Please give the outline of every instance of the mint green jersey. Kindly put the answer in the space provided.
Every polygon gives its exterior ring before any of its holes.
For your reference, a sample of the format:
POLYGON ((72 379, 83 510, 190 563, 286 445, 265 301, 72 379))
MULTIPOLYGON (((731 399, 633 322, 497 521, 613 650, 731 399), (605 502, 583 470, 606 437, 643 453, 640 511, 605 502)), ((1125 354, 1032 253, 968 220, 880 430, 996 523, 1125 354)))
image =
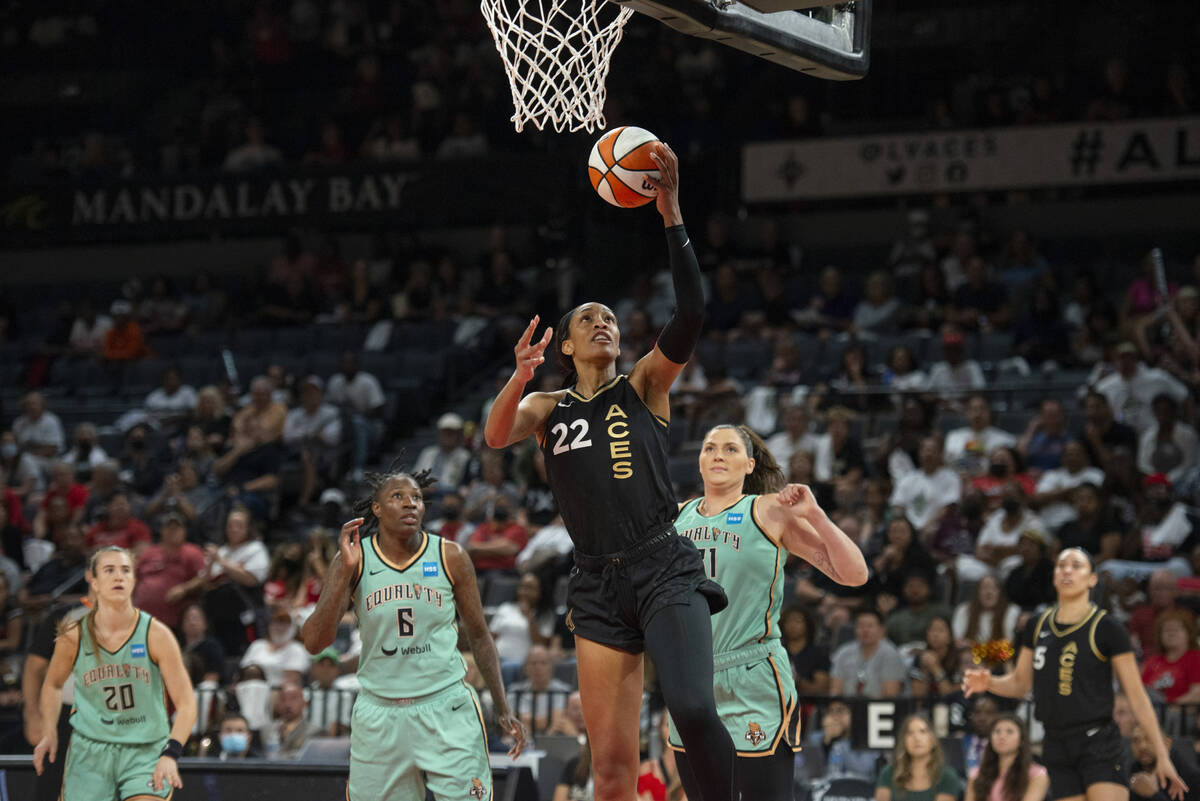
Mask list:
POLYGON ((79 648, 76 654, 72 672, 74 677, 74 706, 69 720, 74 730, 93 740, 105 743, 148 744, 165 742, 170 732, 164 690, 159 667, 149 656, 148 636, 152 615, 140 610, 138 621, 130 637, 115 651, 111 652, 93 642, 88 632, 86 620, 80 620, 79 648))
POLYGON ((778 640, 786 552, 766 535, 754 519, 754 505, 758 495, 746 495, 733 505, 710 516, 703 515, 698 510, 701 499, 690 500, 680 511, 675 526, 680 535, 692 540, 701 554, 708 574, 724 588, 729 598, 729 607, 711 617, 714 655, 732 652, 748 646, 778 640))
POLYGON ((440 537, 422 532, 423 541, 416 554, 403 564, 392 563, 380 551, 376 535, 362 540, 362 562, 360 576, 352 594, 353 603, 358 616, 361 645, 357 677, 363 690, 383 698, 411 698, 437 692, 465 677, 465 663, 457 649, 458 635, 452 582, 444 558, 445 543, 440 537))

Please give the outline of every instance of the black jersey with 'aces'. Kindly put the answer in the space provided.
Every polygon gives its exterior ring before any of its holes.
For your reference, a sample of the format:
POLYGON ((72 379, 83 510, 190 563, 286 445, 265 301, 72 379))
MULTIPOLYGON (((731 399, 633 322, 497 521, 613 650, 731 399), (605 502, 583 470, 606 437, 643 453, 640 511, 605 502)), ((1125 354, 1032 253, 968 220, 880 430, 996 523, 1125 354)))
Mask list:
POLYGON ((1058 606, 1054 606, 1037 617, 1030 619, 1020 637, 1020 646, 1031 650, 1033 657, 1033 691, 1036 716, 1050 733, 1111 722, 1114 701, 1112 657, 1133 651, 1127 631, 1103 610, 1093 606, 1089 615, 1079 622, 1068 625, 1056 623, 1054 619, 1058 606))
POLYGON ((566 527, 577 549, 584 554, 599 555, 618 552, 645 540, 649 534, 666 529, 673 521, 678 507, 669 478, 667 457, 668 423, 651 412, 623 374, 601 387, 591 398, 586 398, 569 389, 548 415, 541 445, 545 457, 547 476, 566 527))

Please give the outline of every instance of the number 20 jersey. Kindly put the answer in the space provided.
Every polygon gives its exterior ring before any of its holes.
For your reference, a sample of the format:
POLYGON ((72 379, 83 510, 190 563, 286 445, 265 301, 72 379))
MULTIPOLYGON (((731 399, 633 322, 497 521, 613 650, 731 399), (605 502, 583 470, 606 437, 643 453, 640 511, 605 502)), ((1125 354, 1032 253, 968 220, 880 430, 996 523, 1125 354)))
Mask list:
POLYGON ((361 646, 357 676, 362 689, 383 698, 411 698, 438 692, 465 677, 465 663, 457 650, 458 634, 452 581, 446 568, 443 538, 422 532, 422 542, 415 555, 400 565, 381 554, 377 534, 363 539, 361 571, 351 598, 358 618, 361 646))
POLYGON ((160 668, 150 657, 148 639, 152 615, 139 610, 139 619, 128 639, 115 651, 98 648, 89 635, 86 620, 80 620, 79 646, 73 666, 75 700, 70 719, 73 729, 86 737, 103 743, 148 744, 165 742, 170 732, 160 668))
POLYGON ((546 418, 542 447, 545 457, 547 476, 567 529, 577 549, 584 554, 602 555, 624 550, 671 526, 677 510, 667 463, 668 422, 652 413, 623 374, 601 387, 590 399, 568 390, 546 418))

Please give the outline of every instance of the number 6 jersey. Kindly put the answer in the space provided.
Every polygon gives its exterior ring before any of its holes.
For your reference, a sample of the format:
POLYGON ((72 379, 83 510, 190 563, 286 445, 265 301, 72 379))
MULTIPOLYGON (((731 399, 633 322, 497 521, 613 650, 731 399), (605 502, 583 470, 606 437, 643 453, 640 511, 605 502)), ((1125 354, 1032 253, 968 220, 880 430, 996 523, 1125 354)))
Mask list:
POLYGON ((422 532, 422 542, 415 555, 400 565, 391 561, 380 552, 377 534, 361 539, 362 555, 359 577, 351 595, 357 615, 361 641, 361 652, 356 675, 362 688, 371 694, 384 698, 410 698, 437 692, 464 678, 466 666, 457 649, 458 638, 452 581, 445 566, 443 538, 422 532))
POLYGON ((649 409, 623 374, 601 387, 591 398, 584 398, 573 390, 568 390, 547 417, 542 447, 545 457, 547 476, 568 532, 581 554, 604 555, 624 550, 671 526, 677 509, 667 463, 668 424, 649 409))
POLYGON ((1033 691, 1036 716, 1051 733, 1111 722, 1114 701, 1112 657, 1133 651, 1127 630, 1095 605, 1083 620, 1067 625, 1054 622, 1058 607, 1053 606, 1036 618, 1030 618, 1020 638, 1020 646, 1031 650, 1033 658, 1033 691))
POLYGON ((105 743, 148 744, 164 742, 170 733, 160 669, 149 656, 148 636, 152 615, 139 610, 137 623, 128 639, 115 651, 110 652, 94 643, 89 633, 86 618, 80 620, 79 647, 73 664, 74 686, 74 705, 70 718, 73 729, 88 738, 105 743))

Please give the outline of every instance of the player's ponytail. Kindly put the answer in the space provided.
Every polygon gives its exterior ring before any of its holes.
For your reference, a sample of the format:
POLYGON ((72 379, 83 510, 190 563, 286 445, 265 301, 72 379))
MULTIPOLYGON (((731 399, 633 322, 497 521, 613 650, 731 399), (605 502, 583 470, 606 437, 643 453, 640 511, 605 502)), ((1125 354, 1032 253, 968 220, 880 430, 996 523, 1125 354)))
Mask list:
POLYGON ((769 494, 782 490, 787 483, 784 473, 760 436, 746 425, 723 424, 714 427, 711 431, 726 429, 736 432, 741 439, 749 457, 755 460, 754 470, 743 480, 743 492, 747 494, 769 494))

